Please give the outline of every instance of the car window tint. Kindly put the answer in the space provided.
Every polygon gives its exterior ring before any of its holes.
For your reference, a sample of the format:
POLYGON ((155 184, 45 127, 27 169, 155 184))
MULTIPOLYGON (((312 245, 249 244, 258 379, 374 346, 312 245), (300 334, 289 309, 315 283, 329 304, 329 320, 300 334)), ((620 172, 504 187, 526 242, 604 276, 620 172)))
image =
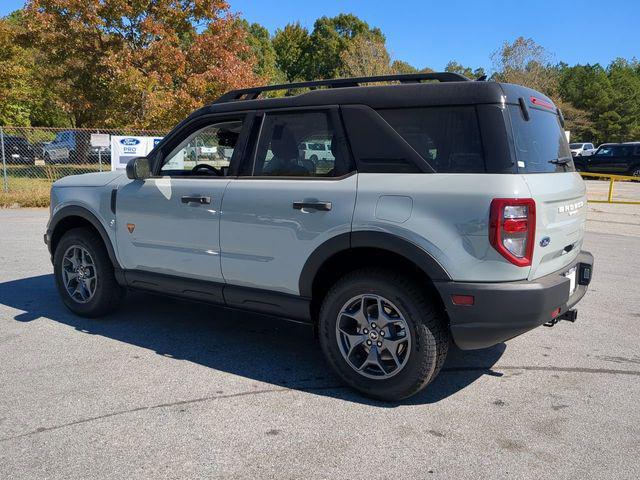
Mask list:
POLYGON ((190 134, 170 153, 165 158, 160 171, 161 175, 174 175, 183 176, 192 174, 203 175, 213 174, 217 171, 226 174, 242 128, 242 120, 232 120, 209 125, 190 134), (193 170, 196 166, 200 166, 195 173, 193 170))
POLYGON ((613 148, 608 146, 604 146, 600 148, 596 153, 597 156, 613 156, 613 148))
POLYGON ((620 146, 619 148, 618 146, 618 151, 617 155, 621 157, 628 157, 632 155, 632 147, 628 146, 620 146))
POLYGON ((534 108, 529 109, 529 120, 525 119, 520 106, 516 105, 509 105, 518 169, 519 173, 541 173, 574 171, 574 167, 571 154, 564 130, 562 128, 558 117, 555 113, 534 108), (564 162, 559 165, 558 160, 564 162))
POLYGON ((441 107, 386 109, 379 110, 380 114, 407 143, 432 166, 437 173, 484 173, 486 170, 476 112, 474 107, 461 106, 463 107, 441 107))
POLYGON ((312 112, 280 113, 266 114, 263 121, 260 137, 255 150, 255 161, 253 169, 253 176, 285 176, 304 177, 309 176, 328 177, 341 175, 349 172, 349 162, 337 144, 337 135, 329 112, 323 111, 312 112))

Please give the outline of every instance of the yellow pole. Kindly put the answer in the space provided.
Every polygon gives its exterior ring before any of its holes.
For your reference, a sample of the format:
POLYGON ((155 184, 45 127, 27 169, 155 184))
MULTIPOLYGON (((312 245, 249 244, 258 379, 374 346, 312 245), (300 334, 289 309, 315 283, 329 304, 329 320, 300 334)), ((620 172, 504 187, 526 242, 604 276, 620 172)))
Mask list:
POLYGON ((612 177, 611 176, 610 181, 608 197, 608 203, 612 203, 613 201, 613 197, 614 183, 615 179, 612 177))

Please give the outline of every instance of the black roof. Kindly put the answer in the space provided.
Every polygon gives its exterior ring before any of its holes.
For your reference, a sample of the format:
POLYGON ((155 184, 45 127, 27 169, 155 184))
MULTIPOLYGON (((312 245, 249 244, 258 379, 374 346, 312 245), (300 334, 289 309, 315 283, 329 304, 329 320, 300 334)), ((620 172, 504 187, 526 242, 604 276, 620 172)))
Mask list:
POLYGON ((532 96, 551 102, 549 98, 534 90, 517 85, 488 81, 472 81, 460 75, 447 72, 437 73, 364 77, 268 86, 237 90, 226 93, 215 102, 194 112, 189 118, 205 114, 221 113, 262 109, 292 108, 311 106, 340 105, 356 104, 369 106, 374 109, 428 106, 491 104, 504 103, 517 104, 519 96, 527 99, 532 96), (274 98, 259 98, 260 94, 267 91, 299 89, 306 88, 311 90, 296 95, 274 98), (388 82, 382 85, 370 85, 376 82, 388 82), (387 84, 396 80, 399 84, 387 84), (428 83, 422 83, 423 80, 432 80, 428 83))
POLYGON ((340 88, 361 86, 373 83, 396 81, 402 84, 411 83, 420 83, 426 80, 429 81, 450 82, 457 81, 470 81, 468 78, 460 74, 449 72, 431 72, 427 73, 381 75, 376 76, 358 77, 331 79, 301 82, 248 88, 229 91, 218 99, 215 103, 222 103, 231 101, 246 100, 252 100, 257 98, 263 93, 267 91, 289 91, 302 88, 309 88, 314 90, 320 87, 333 88, 331 89, 340 88))

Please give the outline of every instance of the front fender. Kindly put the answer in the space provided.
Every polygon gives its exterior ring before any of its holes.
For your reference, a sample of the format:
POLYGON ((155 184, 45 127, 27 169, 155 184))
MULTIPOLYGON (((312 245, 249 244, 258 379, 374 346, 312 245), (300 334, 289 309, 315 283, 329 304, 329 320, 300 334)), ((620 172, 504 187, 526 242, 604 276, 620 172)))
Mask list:
POLYGON ((119 269, 120 265, 117 259, 114 247, 105 227, 96 215, 87 208, 83 206, 75 205, 67 205, 56 209, 49 221, 45 236, 45 240, 51 254, 53 254, 59 235, 57 230, 63 227, 65 219, 73 217, 78 217, 90 223, 98 233, 103 241, 107 250, 110 259, 115 267, 119 269))

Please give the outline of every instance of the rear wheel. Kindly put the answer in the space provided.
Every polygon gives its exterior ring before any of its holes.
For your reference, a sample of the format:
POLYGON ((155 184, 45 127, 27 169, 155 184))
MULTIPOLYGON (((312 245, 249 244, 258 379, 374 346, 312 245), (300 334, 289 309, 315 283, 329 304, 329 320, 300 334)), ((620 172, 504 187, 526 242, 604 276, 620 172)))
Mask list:
POLYGON ((401 400, 418 392, 434 379, 440 370, 446 357, 450 340, 443 316, 434 303, 417 283, 397 272, 391 270, 363 269, 343 277, 328 293, 321 307, 319 331, 322 350, 330 364, 342 379, 355 389, 370 397, 390 401, 401 400))
POLYGON ((58 243, 54 255, 54 270, 56 285, 60 295, 66 307, 74 313, 87 317, 98 317, 108 313, 117 307, 124 294, 124 290, 116 281, 114 274, 114 269, 102 240, 93 232, 84 228, 77 228, 65 233, 58 243))

